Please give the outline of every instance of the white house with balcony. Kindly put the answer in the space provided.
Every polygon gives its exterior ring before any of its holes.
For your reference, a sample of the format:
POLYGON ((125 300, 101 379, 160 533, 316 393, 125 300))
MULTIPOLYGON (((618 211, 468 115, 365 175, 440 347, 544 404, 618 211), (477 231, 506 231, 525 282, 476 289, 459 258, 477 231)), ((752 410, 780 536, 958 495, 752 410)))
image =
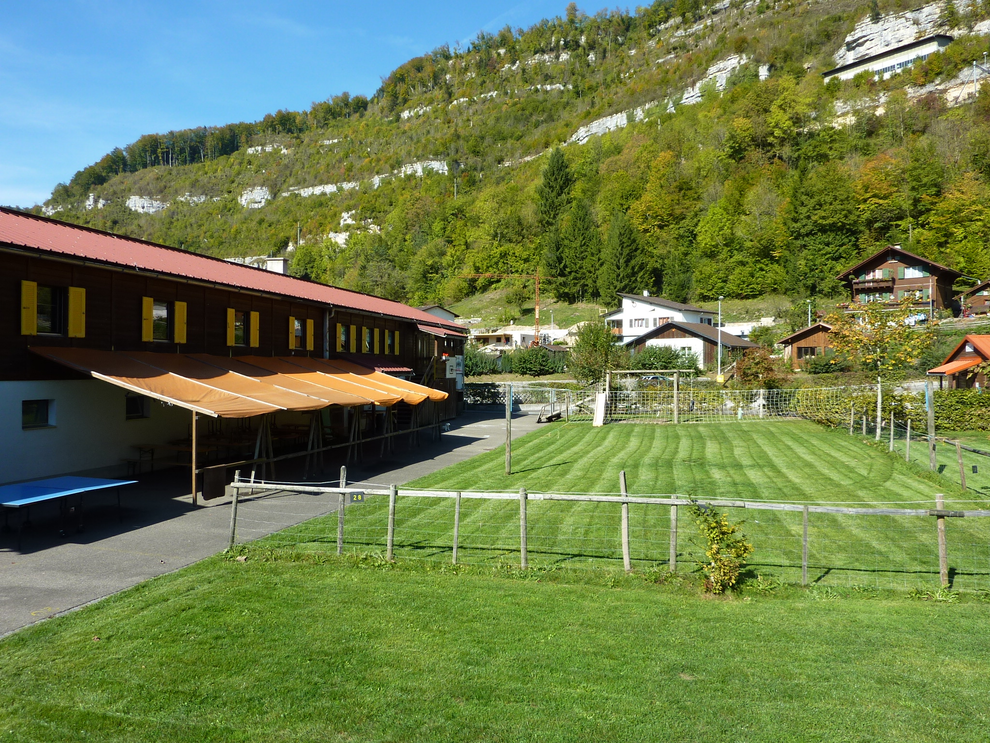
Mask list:
POLYGON ((641 336, 650 330, 669 322, 678 322, 697 323, 713 327, 716 313, 697 307, 657 297, 619 293, 622 300, 621 307, 608 313, 603 317, 614 334, 621 337, 621 342, 625 343, 641 336))

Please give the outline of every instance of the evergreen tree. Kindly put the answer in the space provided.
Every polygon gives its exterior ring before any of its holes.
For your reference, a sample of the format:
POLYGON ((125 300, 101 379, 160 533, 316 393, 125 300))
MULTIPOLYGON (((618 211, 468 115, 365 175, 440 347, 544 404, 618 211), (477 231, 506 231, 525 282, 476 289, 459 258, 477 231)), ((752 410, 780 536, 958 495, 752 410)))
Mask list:
POLYGON ((592 298, 598 295, 597 274, 601 256, 601 239, 587 202, 579 201, 573 205, 563 226, 560 237, 560 252, 561 258, 557 293, 563 301, 573 302, 583 298, 592 298))
POLYGON ((557 224, 570 204, 570 195, 575 179, 561 150, 557 148, 552 151, 547 165, 542 172, 542 183, 536 187, 537 197, 537 208, 540 226, 544 232, 548 231, 557 224))
POLYGON ((597 276, 599 296, 608 308, 618 306, 617 292, 638 293, 646 288, 645 263, 642 255, 638 232, 624 213, 619 212, 613 217, 602 253, 601 266, 597 276))

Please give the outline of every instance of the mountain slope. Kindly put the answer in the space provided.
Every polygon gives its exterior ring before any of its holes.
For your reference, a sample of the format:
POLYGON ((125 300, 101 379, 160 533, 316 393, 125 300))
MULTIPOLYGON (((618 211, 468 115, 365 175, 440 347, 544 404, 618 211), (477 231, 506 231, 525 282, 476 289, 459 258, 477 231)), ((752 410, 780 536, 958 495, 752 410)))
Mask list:
POLYGON ((59 218, 225 257, 278 253, 293 246, 293 270, 301 275, 412 302, 453 302, 495 281, 462 278, 465 273, 554 274, 548 288, 559 296, 593 299, 598 295, 609 225, 620 211, 635 225, 644 268, 629 291, 651 290, 677 300, 759 296, 765 293, 834 294, 836 272, 883 243, 896 242, 980 278, 989 276, 990 93, 975 94, 967 64, 988 48, 985 6, 952 1, 905 12, 894 5, 849 2, 753 3, 656 2, 633 16, 616 11, 587 16, 571 5, 566 15, 523 30, 481 35, 464 51, 439 48, 394 70, 371 100, 342 94, 302 112, 278 111, 259 122, 141 137, 57 187, 42 210, 59 218), (823 83, 821 72, 873 51, 886 41, 948 31, 957 37, 947 49, 889 79, 823 83), (539 186, 548 148, 563 146, 573 184, 563 196, 566 208, 551 225, 541 220, 539 186))

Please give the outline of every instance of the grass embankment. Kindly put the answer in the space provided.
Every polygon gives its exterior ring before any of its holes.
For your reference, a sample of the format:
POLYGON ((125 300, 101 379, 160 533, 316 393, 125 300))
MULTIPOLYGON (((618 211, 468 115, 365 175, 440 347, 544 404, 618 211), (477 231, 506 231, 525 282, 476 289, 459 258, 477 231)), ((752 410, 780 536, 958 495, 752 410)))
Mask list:
MULTIPOLYGON (((513 443, 512 474, 506 477, 503 447, 410 483, 414 487, 448 490, 484 490, 619 494, 619 470, 625 470, 630 494, 676 494, 701 499, 737 500, 847 507, 935 508, 935 493, 944 492, 948 509, 986 509, 990 504, 983 493, 963 493, 957 485, 846 434, 805 422, 755 422, 672 426, 614 425, 595 430, 587 424, 555 424, 513 443)), ((927 517, 865 516, 812 513, 809 517, 809 581, 821 584, 913 588, 938 584, 938 556, 934 519, 927 517)), ((529 564, 542 565, 583 564, 622 570, 619 505, 532 500, 528 506, 529 564)), ((745 521, 744 531, 755 548, 749 575, 797 583, 801 580, 803 521, 801 512, 725 509, 732 521, 745 521)), ((519 507, 517 501, 466 500, 462 501, 458 560, 478 564, 519 561, 519 507)), ((396 513, 396 553, 399 559, 420 558, 449 561, 453 542, 454 505, 452 499, 402 498, 396 513)), ((953 519, 949 526, 949 554, 954 588, 990 588, 990 519, 953 519)), ((668 561, 670 521, 667 506, 630 505, 631 557, 638 568, 668 561)), ((348 549, 359 552, 384 551, 388 498, 376 496, 347 512, 345 537, 348 549)), ((319 550, 336 549, 336 515, 273 536, 272 544, 319 550)), ((690 570, 703 552, 690 516, 681 509, 678 542, 680 568, 690 570)))
POLYGON ((774 741, 841 740, 884 741, 983 741, 990 726, 985 700, 990 691, 987 604, 969 600, 954 604, 926 603, 888 596, 812 590, 732 600, 707 600, 680 584, 657 586, 621 576, 611 585, 541 573, 448 574, 366 563, 267 561, 251 550, 245 564, 219 557, 155 580, 76 613, 48 621, 0 641, 0 739, 12 741, 403 741, 774 741))

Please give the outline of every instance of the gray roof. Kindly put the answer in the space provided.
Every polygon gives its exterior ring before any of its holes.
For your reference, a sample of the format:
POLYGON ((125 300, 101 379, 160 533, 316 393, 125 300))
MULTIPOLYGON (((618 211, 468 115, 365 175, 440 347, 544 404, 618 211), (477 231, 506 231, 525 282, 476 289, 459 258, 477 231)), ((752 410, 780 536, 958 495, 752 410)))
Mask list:
POLYGON ((759 345, 748 340, 731 334, 723 330, 720 333, 718 328, 702 323, 698 323, 675 321, 671 321, 652 329, 634 339, 625 343, 626 346, 634 346, 659 336, 668 330, 675 328, 694 336, 718 344, 720 339, 722 347, 733 348, 754 348, 759 345))
POLYGON ((625 298, 675 310, 680 311, 696 312, 713 315, 717 313, 694 306, 680 303, 658 297, 637 295, 633 294, 618 293, 618 296, 625 298))

